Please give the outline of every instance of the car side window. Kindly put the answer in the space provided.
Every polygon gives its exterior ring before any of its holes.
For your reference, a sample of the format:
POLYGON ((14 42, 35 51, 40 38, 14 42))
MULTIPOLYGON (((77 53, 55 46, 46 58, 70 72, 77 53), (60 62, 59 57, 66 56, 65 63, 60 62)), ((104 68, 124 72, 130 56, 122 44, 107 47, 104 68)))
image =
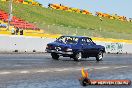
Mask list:
POLYGON ((87 45, 93 45, 93 42, 89 39, 87 39, 87 45))
POLYGON ((86 41, 87 39, 87 43, 90 43, 91 42, 87 37, 86 41))
POLYGON ((87 44, 87 40, 85 39, 81 39, 81 44, 86 45, 87 44))

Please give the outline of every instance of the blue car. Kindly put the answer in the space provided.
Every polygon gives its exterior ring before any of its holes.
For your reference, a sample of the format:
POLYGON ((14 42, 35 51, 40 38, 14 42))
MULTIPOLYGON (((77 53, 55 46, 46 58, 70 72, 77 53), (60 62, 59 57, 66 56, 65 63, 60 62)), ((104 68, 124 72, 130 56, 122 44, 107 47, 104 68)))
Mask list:
POLYGON ((62 36, 60 37, 55 41, 51 43, 47 44, 46 51, 47 53, 51 53, 52 58, 56 60, 58 60, 60 56, 73 58, 76 61, 78 61, 82 59, 83 58, 95 57, 97 61, 101 61, 103 57, 103 53, 105 53, 105 47, 100 45, 95 45, 97 44, 93 42, 91 38, 87 37, 77 36, 62 36))

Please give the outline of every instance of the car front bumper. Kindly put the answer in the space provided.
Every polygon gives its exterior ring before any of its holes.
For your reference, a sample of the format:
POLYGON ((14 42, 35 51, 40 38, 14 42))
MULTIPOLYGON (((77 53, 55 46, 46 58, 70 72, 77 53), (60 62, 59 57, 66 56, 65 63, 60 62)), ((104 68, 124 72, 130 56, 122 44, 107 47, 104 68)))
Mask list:
POLYGON ((46 49, 45 51, 48 53, 54 53, 67 55, 72 55, 74 53, 70 51, 66 52, 62 51, 52 50, 46 49))

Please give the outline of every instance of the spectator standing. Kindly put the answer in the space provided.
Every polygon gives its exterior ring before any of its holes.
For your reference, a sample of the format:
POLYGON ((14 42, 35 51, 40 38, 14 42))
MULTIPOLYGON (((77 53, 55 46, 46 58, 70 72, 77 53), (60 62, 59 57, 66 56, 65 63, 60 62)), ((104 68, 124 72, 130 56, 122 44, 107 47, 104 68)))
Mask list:
POLYGON ((11 33, 13 35, 15 35, 15 28, 12 28, 11 33))
MULTIPOLYGON (((0 23, 0 27, 1 29, 1 21, 0 23)), ((2 30, 0 30, 0 31, 1 31, 2 30)))
POLYGON ((51 4, 48 4, 48 8, 50 8, 51 4))
POLYGON ((16 34, 17 36, 19 32, 19 28, 17 26, 16 30, 16 34))
POLYGON ((20 35, 23 35, 23 29, 20 29, 20 35))
POLYGON ((129 22, 132 22, 132 18, 129 18, 129 22))
POLYGON ((0 26, 1 28, 1 24, 0 22, 0 26))

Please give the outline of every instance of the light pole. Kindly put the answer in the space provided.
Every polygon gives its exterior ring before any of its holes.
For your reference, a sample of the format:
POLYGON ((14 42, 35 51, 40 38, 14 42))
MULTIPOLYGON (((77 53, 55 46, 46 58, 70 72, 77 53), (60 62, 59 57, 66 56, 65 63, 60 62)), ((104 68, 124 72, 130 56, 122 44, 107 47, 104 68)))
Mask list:
POLYGON ((13 17, 12 12, 12 0, 10 0, 9 3, 9 8, 8 21, 8 26, 7 30, 9 30, 10 26, 10 22, 12 19, 12 15, 13 17))

